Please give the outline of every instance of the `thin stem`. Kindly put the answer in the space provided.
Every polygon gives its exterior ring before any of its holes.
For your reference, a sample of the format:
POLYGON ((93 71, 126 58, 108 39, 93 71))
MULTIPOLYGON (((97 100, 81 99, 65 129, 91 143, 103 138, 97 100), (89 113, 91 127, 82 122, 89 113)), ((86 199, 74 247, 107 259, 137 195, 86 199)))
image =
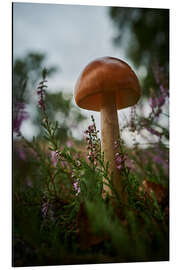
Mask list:
MULTIPOLYGON (((119 195, 122 202, 124 201, 123 189, 122 178, 119 171, 118 171, 115 158, 116 151, 115 146, 115 142, 117 142, 118 141, 120 136, 119 129, 118 119, 116 105, 116 101, 115 92, 113 93, 104 93, 102 97, 101 112, 101 130, 102 142, 101 146, 102 148, 102 152, 104 152, 104 160, 105 164, 109 163, 109 174, 110 176, 112 172, 113 174, 113 183, 112 183, 115 189, 119 195)), ((108 185, 104 184, 103 189, 103 196, 107 194, 112 195, 112 193, 108 185)), ((104 181, 106 181, 105 178, 104 181)))

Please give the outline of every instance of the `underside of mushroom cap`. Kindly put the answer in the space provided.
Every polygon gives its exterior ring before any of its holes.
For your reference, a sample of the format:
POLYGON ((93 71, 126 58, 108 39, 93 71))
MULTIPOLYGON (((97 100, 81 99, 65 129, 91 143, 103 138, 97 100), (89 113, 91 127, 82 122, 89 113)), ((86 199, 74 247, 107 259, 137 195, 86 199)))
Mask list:
POLYGON ((116 95, 116 106, 117 110, 131 106, 137 103, 141 95, 141 91, 139 83, 137 77, 133 71, 128 64, 121 60, 116 58, 110 57, 104 57, 95 60, 88 64, 83 71, 80 76, 76 84, 75 89, 75 100, 78 106, 84 109, 96 111, 101 111, 102 97, 103 93, 109 93, 109 95, 116 95))

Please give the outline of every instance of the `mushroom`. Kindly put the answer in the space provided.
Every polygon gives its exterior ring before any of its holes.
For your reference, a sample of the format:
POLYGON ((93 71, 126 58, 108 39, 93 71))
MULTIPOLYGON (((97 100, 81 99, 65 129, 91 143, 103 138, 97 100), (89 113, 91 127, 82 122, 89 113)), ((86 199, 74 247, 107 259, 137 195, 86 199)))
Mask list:
MULTIPOLYGON (((124 197, 122 178, 118 169, 117 169, 115 157, 116 151, 114 143, 119 140, 119 128, 117 110, 131 106, 137 103, 141 95, 141 89, 137 78, 135 74, 128 64, 118 58, 110 57, 102 57, 91 62, 85 67, 77 81, 75 88, 75 101, 78 106, 84 109, 96 111, 100 111, 101 115, 101 148, 104 153, 104 158, 105 164, 109 161, 109 174, 113 173, 113 185, 119 195, 122 202, 124 197)), ((106 184, 104 179, 103 190, 103 195, 112 194, 110 188, 106 184)))

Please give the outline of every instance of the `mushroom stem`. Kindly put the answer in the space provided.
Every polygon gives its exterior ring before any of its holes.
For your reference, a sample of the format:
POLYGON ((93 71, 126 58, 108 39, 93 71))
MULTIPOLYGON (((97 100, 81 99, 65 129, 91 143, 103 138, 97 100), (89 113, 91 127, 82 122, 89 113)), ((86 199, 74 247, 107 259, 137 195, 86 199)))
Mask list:
MULTIPOLYGON (((113 172, 113 184, 120 197, 121 201, 123 197, 122 188, 122 182, 120 173, 117 168, 115 157, 115 154, 117 150, 115 148, 115 141, 118 141, 120 135, 119 131, 118 116, 117 117, 116 99, 115 92, 111 93, 106 92, 108 93, 103 93, 102 97, 101 112, 101 144, 102 152, 104 152, 104 157, 105 165, 108 161, 109 163, 109 177, 113 172)), ((104 196, 105 198, 106 194, 112 195, 112 193, 110 187, 105 184, 108 180, 104 179, 103 190, 103 198, 104 196)))

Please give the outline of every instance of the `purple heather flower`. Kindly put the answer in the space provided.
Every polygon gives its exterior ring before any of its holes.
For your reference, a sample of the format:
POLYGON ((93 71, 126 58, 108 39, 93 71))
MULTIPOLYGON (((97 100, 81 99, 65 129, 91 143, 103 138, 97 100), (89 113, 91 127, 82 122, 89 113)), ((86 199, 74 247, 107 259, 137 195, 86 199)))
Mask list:
POLYGON ((166 169, 168 168, 168 162, 161 157, 162 156, 157 155, 155 156, 153 157, 155 158, 153 158, 155 162, 161 165, 166 169))
POLYGON ((22 150, 24 149, 19 149, 18 154, 19 152, 19 158, 20 156, 21 160, 24 160, 25 162, 26 158, 26 155, 24 151, 22 150))
POLYGON ((48 215, 51 220, 54 220, 54 217, 53 204, 48 204, 47 200, 46 202, 45 200, 42 204, 42 210, 41 208, 42 214, 42 215, 45 219, 47 216, 48 215))
POLYGON ((117 167, 118 170, 119 168, 119 170, 123 168, 125 159, 126 159, 124 154, 123 156, 121 153, 116 153, 115 156, 116 163, 117 167))
POLYGON ((87 134, 88 134, 88 130, 85 130, 84 133, 87 134))
POLYGON ((39 96, 39 100, 38 103, 40 107, 41 107, 44 112, 46 108, 45 107, 44 98, 45 94, 45 90, 43 88, 48 86, 44 85, 45 80, 44 80, 41 82, 40 83, 38 87, 37 94, 39 96))
POLYGON ((20 102, 18 102, 17 104, 16 102, 15 109, 13 123, 13 131, 17 133, 19 133, 22 123, 24 120, 28 119, 28 115, 26 111, 24 111, 25 105, 24 103, 20 102))
POLYGON ((118 141, 115 141, 114 144, 114 148, 117 148, 118 146, 118 141))
POLYGON ((25 118, 15 118, 13 121, 13 131, 17 133, 21 130, 20 129, 22 122, 24 119, 25 118))
POLYGON ((45 110, 45 105, 43 99, 40 99, 38 102, 38 103, 43 110, 45 110))
POLYGON ((89 156, 93 156, 93 155, 92 151, 89 151, 88 155, 89 153, 89 156))
POLYGON ((63 168, 67 167, 67 162, 65 161, 61 161, 61 163, 60 163, 62 167, 63 168))
POLYGON ((165 102, 165 99, 163 95, 162 95, 157 99, 158 105, 159 107, 163 106, 165 102))
POLYGON ((154 156, 154 161, 160 164, 162 163, 162 158, 161 157, 157 155, 158 156, 154 156))
POLYGON ((61 154, 62 153, 57 150, 55 152, 55 153, 57 160, 60 156, 61 154))
POLYGON ((169 95, 168 94, 168 92, 166 88, 162 85, 160 85, 160 89, 162 94, 165 96, 169 95))
POLYGON ((162 111, 160 108, 161 107, 159 107, 155 114, 155 117, 159 117, 159 116, 162 111))
POLYGON ((88 129, 90 132, 94 132, 95 128, 94 123, 92 126, 91 124, 88 128, 88 129))
POLYGON ((124 160, 122 157, 123 156, 118 156, 116 159, 116 163, 118 164, 122 164, 124 160))
POLYGON ((87 150, 91 149, 90 148, 87 144, 85 148, 87 149, 85 150, 87 150))
POLYGON ((161 137, 161 133, 160 133, 152 128, 150 127, 146 127, 146 128, 150 133, 159 137, 161 137))
POLYGON ((76 191, 76 195, 78 195, 80 192, 79 182, 76 180, 73 184, 74 190, 76 191))
POLYGON ((43 217, 46 217, 47 215, 48 206, 47 202, 44 202, 42 205, 42 213, 43 217))
POLYGON ((78 186, 78 182, 74 182, 73 185, 75 190, 77 190, 78 186))
POLYGON ((54 151, 52 151, 50 152, 51 156, 51 161, 54 167, 56 166, 58 159, 57 160, 56 152, 54 151))
POLYGON ((93 123, 92 125, 88 126, 88 129, 84 131, 85 135, 86 145, 86 150, 88 150, 88 153, 86 157, 89 161, 95 165, 97 164, 96 159, 98 158, 99 148, 99 144, 97 140, 97 133, 95 124, 93 123))
POLYGON ((119 169, 119 170, 123 168, 123 166, 124 165, 121 164, 117 165, 117 169, 119 169))
POLYGON ((15 106, 16 111, 24 110, 25 106, 24 102, 17 102, 15 106))
POLYGON ((55 167, 57 163, 61 153, 56 150, 57 151, 52 151, 50 152, 51 158, 52 163, 54 167, 55 167))
POLYGON ((155 98, 150 97, 150 100, 149 101, 152 108, 158 107, 157 106, 157 99, 155 98))
POLYGON ((66 143, 66 145, 69 149, 72 145, 72 141, 68 140, 66 143))
POLYGON ((42 94, 44 97, 45 93, 45 90, 37 90, 37 94, 40 95, 42 94))

